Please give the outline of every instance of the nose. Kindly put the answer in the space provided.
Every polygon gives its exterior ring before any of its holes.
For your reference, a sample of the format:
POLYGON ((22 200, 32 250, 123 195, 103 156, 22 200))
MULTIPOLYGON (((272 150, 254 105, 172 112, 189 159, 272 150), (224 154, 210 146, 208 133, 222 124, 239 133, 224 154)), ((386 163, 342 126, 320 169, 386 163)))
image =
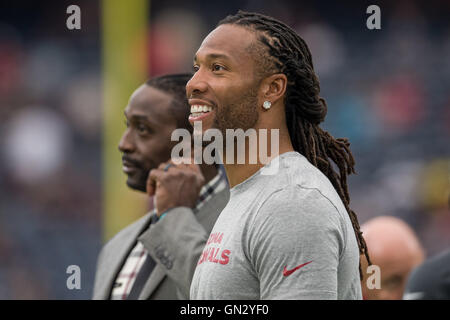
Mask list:
POLYGON ((125 153, 130 153, 134 151, 135 147, 133 141, 132 142, 131 132, 130 128, 127 128, 121 138, 119 142, 118 148, 120 152, 125 153))
POLYGON ((197 71, 187 83, 186 86, 186 90, 187 98, 189 99, 192 95, 206 92, 208 86, 204 75, 201 71, 201 69, 197 71))

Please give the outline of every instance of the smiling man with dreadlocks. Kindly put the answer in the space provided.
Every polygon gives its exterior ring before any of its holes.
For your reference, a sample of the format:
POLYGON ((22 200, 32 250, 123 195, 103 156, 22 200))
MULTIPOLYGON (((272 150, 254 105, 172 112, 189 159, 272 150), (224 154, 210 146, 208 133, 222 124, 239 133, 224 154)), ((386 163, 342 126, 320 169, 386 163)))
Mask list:
MULTIPOLYGON (((354 161, 347 139, 336 139, 318 126, 325 118, 327 111, 325 100, 319 97, 320 85, 313 68, 312 58, 306 43, 289 27, 273 18, 258 14, 239 11, 236 15, 226 17, 203 41, 194 58, 194 75, 186 86, 191 110, 190 122, 201 121, 203 132, 214 127, 224 134, 227 129, 256 129, 279 130, 279 141, 269 141, 268 145, 279 142, 279 154, 271 154, 270 163, 244 164, 224 163, 231 190, 230 201, 219 216, 197 265, 191 288, 191 299, 361 299, 359 255, 368 254, 355 213, 349 208, 350 199, 347 186, 347 175, 354 172, 354 161), (272 175, 262 173, 266 167, 275 163, 278 165, 278 173, 272 175)), ((223 149, 221 158, 225 159, 227 149, 223 149)), ((247 142, 246 152, 251 148, 247 142)))

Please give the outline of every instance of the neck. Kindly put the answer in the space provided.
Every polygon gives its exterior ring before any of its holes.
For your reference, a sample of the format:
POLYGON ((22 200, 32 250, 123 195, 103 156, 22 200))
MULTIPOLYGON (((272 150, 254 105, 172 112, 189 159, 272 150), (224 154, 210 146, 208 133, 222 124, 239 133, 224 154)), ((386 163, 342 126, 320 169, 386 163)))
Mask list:
POLYGON ((287 128, 286 127, 279 130, 279 134, 278 141, 272 141, 270 129, 267 130, 267 150, 266 154, 271 154, 268 157, 261 158, 259 150, 257 150, 255 146, 259 146, 260 140, 260 133, 257 129, 257 143, 252 143, 250 146, 246 138, 245 149, 245 160, 244 164, 237 164, 237 152, 234 153, 234 161, 227 163, 226 155, 224 151, 223 156, 223 161, 229 183, 231 188, 241 183, 250 177, 273 159, 286 152, 294 151, 287 128), (257 160, 255 164, 250 164, 249 157, 250 152, 256 152, 257 160), (279 147, 273 146, 272 143, 277 143, 279 147))

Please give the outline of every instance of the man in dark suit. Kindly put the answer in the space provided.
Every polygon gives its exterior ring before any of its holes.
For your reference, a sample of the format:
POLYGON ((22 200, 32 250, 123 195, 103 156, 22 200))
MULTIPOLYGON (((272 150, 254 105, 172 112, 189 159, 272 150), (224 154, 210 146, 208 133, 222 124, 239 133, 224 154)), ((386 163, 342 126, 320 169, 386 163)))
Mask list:
POLYGON ((185 86, 191 75, 181 74, 163 76, 151 79, 134 92, 125 111, 127 127, 119 144, 119 149, 123 154, 123 171, 128 175, 127 184, 130 188, 145 192, 149 172, 153 169, 161 169, 165 177, 159 185, 152 185, 149 194, 154 196, 155 209, 114 236, 103 248, 98 259, 93 299, 188 299, 190 285, 196 264, 218 215, 229 200, 229 190, 225 175, 221 169, 214 165, 177 165, 170 162, 171 150, 178 143, 171 140, 171 133, 178 128, 184 128, 192 132, 188 119, 190 108, 186 100, 185 86), (198 234, 199 226, 206 231, 198 234), (166 217, 163 213, 167 211, 172 213, 166 217))

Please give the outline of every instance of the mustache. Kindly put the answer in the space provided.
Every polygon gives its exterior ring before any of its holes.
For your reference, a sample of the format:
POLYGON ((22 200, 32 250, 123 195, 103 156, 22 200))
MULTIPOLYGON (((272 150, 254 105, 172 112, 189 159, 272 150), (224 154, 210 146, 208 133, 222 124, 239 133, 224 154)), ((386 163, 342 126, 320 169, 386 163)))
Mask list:
POLYGON ((130 164, 138 168, 142 168, 142 166, 140 162, 126 155, 123 155, 122 158, 122 163, 124 163, 125 162, 130 164))
POLYGON ((188 98, 189 99, 197 99, 202 100, 208 103, 213 106, 217 106, 216 105, 211 99, 206 98, 199 94, 192 93, 188 98))

